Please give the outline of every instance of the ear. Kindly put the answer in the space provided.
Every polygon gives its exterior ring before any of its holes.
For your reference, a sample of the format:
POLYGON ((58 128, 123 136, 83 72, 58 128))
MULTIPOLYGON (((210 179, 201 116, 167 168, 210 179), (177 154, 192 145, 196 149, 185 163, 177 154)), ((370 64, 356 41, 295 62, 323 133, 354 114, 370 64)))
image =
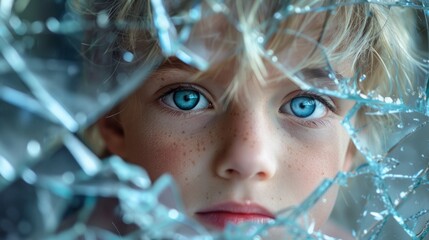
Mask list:
MULTIPOLYGON (((125 159, 126 155, 125 140, 124 131, 120 121, 119 116, 116 110, 114 114, 110 114, 103 116, 99 121, 98 119, 97 125, 99 129, 100 134, 104 140, 106 146, 110 153, 116 154, 125 159)), ((111 113, 114 111, 110 112, 111 113)))
POLYGON ((344 162, 342 171, 350 171, 356 155, 357 150, 352 140, 349 140, 349 142, 347 150, 345 157, 345 162, 344 162))

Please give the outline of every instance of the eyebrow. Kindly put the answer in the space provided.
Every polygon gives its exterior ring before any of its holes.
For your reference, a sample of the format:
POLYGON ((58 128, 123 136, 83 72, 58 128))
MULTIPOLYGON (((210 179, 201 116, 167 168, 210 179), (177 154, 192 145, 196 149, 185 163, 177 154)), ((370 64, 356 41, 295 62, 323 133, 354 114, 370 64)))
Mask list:
POLYGON ((305 68, 300 71, 300 73, 301 73, 305 76, 314 78, 327 77, 329 78, 329 74, 334 73, 336 78, 340 78, 338 79, 344 78, 341 74, 335 71, 332 71, 334 72, 321 68, 305 68))
POLYGON ((178 58, 174 56, 168 58, 159 66, 157 70, 160 71, 164 71, 170 69, 178 69, 187 71, 192 72, 196 72, 200 71, 196 68, 192 66, 185 63, 178 58))
POLYGON ((332 73, 335 74, 335 78, 340 79, 338 80, 344 79, 344 76, 343 76, 339 73, 335 71, 334 72, 321 68, 305 68, 301 70, 296 74, 294 74, 298 77, 303 77, 304 80, 310 80, 310 82, 317 80, 317 81, 321 86, 328 87, 336 87, 337 85, 334 80, 328 75, 332 73))
MULTIPOLYGON (((337 85, 329 76, 330 73, 334 73, 337 79, 344 79, 344 77, 339 73, 335 71, 334 72, 321 68, 305 68, 301 70, 296 74, 299 77, 303 77, 304 79, 313 80, 313 81, 317 79, 318 83, 323 87, 336 87, 337 85)), ((162 72, 166 71, 170 69, 175 69, 184 70, 190 72, 200 72, 197 68, 185 63, 175 56, 173 56, 168 58, 158 67, 157 71, 162 72)))

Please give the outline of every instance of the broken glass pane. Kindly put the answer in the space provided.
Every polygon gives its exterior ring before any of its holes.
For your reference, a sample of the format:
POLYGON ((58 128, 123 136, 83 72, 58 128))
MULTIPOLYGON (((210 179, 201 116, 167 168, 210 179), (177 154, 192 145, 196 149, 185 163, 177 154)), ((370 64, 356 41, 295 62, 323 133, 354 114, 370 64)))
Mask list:
POLYGON ((428 92, 427 15, 429 8, 426 1, 388 0, 312 1, 148 0, 134 1, 62 0, 58 1, 0 0, 0 201, 0 238, 6 239, 317 239, 426 239, 429 231, 428 176, 428 92))

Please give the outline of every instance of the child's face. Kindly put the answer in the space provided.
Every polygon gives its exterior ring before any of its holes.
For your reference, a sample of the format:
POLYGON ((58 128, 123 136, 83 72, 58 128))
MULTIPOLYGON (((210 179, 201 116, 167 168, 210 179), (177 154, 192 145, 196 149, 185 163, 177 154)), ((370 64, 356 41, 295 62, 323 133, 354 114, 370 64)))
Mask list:
MULTIPOLYGON (((350 162, 349 138, 346 132, 340 124, 341 117, 352 107, 350 102, 301 91, 291 80, 273 81, 262 87, 250 73, 248 81, 236 92, 237 97, 232 99, 225 108, 221 99, 235 74, 233 62, 226 64, 222 71, 206 74, 203 78, 196 81, 191 80, 196 71, 176 59, 172 59, 173 63, 167 63, 151 75, 140 89, 123 103, 117 119, 102 120, 100 124, 101 130, 110 150, 128 161, 139 165, 146 169, 153 180, 165 173, 171 173, 179 185, 188 214, 210 227, 221 228, 228 222, 255 221, 267 221, 276 212, 290 206, 298 204, 313 191, 324 178, 332 178, 339 170, 347 170, 350 162)), ((323 223, 328 216, 335 200, 335 196, 330 196, 324 207, 320 209, 314 217, 318 224, 323 223)), ((276 73, 275 69, 269 67, 267 72, 276 73)), ((348 69, 335 69, 343 73, 348 69)))
MULTIPOLYGON (((224 95, 237 73, 237 58, 221 63, 221 70, 209 71, 196 78, 197 71, 176 59, 172 58, 153 73, 139 90, 125 101, 116 117, 100 121, 100 129, 110 151, 119 155, 128 161, 145 168, 153 180, 165 173, 170 173, 180 186, 187 213, 208 227, 220 229, 228 222, 238 223, 244 221, 265 222, 274 217, 274 213, 301 202, 326 178, 332 178, 339 170, 347 170, 350 165, 352 154, 349 137, 339 122, 352 106, 351 102, 302 91, 289 79, 274 81, 281 74, 267 62, 267 85, 260 84, 253 73, 249 71, 245 83, 240 86, 229 103, 224 102, 224 95)), ((325 222, 331 211, 336 197, 336 191, 332 191, 323 205, 313 216, 318 226, 325 222)), ((333 67, 335 71, 345 76, 351 76, 351 66, 345 63, 333 67)), ((298 52, 307 57, 309 53, 295 49, 287 61, 293 64, 298 52)), ((301 69, 315 78, 321 78, 319 69, 301 69)), ((314 49, 306 47, 307 52, 314 49)))

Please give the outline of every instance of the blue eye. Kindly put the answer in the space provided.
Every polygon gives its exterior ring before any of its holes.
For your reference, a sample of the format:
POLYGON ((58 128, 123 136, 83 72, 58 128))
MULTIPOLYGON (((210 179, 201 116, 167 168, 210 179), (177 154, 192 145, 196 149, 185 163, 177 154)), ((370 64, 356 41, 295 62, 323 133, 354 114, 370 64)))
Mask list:
POLYGON ((294 115, 301 118, 305 118, 311 116, 314 112, 316 108, 316 100, 312 98, 308 97, 298 97, 291 100, 290 105, 291 110, 294 115))
POLYGON ((196 90, 190 89, 179 89, 174 90, 163 97, 162 100, 164 103, 173 108, 176 108, 183 111, 196 110, 204 109, 209 107, 210 105, 209 101, 202 94, 196 90))
POLYGON ((294 98, 289 102, 285 104, 280 108, 280 112, 281 112, 293 115, 296 117, 301 118, 310 119, 321 118, 326 115, 328 108, 322 103, 314 97, 308 96, 299 96, 294 98))

